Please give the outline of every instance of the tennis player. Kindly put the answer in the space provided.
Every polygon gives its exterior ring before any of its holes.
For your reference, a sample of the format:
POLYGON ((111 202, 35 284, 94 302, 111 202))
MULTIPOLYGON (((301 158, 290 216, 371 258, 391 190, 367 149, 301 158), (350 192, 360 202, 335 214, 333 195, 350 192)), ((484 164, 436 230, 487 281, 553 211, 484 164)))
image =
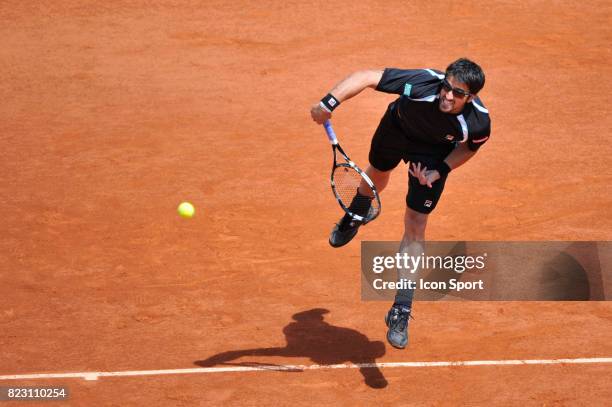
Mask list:
MULTIPOLYGON (((488 111, 477 95, 484 85, 486 77, 480 66, 464 57, 451 63, 444 72, 433 69, 402 69, 366 70, 353 73, 339 83, 320 101, 311 108, 312 119, 320 125, 331 118, 333 110, 342 103, 368 88, 400 96, 389 105, 372 138, 369 156, 369 166, 366 171, 380 193, 387 186, 391 172, 402 160, 408 164, 409 180, 404 221, 404 233, 399 251, 414 255, 421 254, 429 214, 434 210, 440 198, 449 173, 471 159, 490 136, 491 124, 488 111)), ((388 328, 387 339, 394 347, 405 348, 408 342, 408 322, 411 315, 413 290, 398 290, 394 303, 385 318, 388 328)), ((351 241, 362 224, 346 214, 333 228, 329 240, 330 246, 341 247, 351 241)))

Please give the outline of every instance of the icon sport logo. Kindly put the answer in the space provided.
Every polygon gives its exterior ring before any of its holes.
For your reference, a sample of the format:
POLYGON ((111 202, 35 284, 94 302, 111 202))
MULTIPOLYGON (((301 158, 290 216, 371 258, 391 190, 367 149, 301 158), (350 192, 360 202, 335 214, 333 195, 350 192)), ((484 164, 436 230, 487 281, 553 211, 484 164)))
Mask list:
POLYGON ((424 206, 428 208, 430 208, 432 204, 432 201, 431 200, 427 200, 424 202, 424 206))

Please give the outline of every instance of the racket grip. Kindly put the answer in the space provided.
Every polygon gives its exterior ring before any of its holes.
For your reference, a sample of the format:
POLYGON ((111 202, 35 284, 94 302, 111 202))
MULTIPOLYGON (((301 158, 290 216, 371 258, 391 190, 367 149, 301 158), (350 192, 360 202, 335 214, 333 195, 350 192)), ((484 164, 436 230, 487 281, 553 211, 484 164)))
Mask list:
POLYGON ((332 127, 330 120, 328 120, 324 122, 324 127, 326 131, 327 136, 329 140, 332 145, 337 145, 338 143, 336 135, 332 127))

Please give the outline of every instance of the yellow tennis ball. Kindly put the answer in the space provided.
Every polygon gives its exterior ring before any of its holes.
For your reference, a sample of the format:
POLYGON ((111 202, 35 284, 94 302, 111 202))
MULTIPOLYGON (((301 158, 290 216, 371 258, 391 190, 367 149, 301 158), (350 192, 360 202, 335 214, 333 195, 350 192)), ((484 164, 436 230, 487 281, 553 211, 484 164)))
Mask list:
POLYGON ((181 217, 186 218, 191 218, 193 217, 195 213, 195 209, 193 205, 191 203, 187 202, 182 202, 178 207, 178 213, 181 217))

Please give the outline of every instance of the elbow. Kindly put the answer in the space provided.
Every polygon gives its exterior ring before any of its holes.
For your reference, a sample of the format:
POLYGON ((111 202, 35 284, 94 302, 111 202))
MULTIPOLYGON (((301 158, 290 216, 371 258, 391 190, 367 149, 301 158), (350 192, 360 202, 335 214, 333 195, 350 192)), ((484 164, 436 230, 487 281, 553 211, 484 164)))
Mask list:
POLYGON ((362 70, 356 72, 353 74, 354 78, 358 80, 362 84, 364 88, 367 87, 375 89, 379 83, 382 77, 383 70, 362 70))

